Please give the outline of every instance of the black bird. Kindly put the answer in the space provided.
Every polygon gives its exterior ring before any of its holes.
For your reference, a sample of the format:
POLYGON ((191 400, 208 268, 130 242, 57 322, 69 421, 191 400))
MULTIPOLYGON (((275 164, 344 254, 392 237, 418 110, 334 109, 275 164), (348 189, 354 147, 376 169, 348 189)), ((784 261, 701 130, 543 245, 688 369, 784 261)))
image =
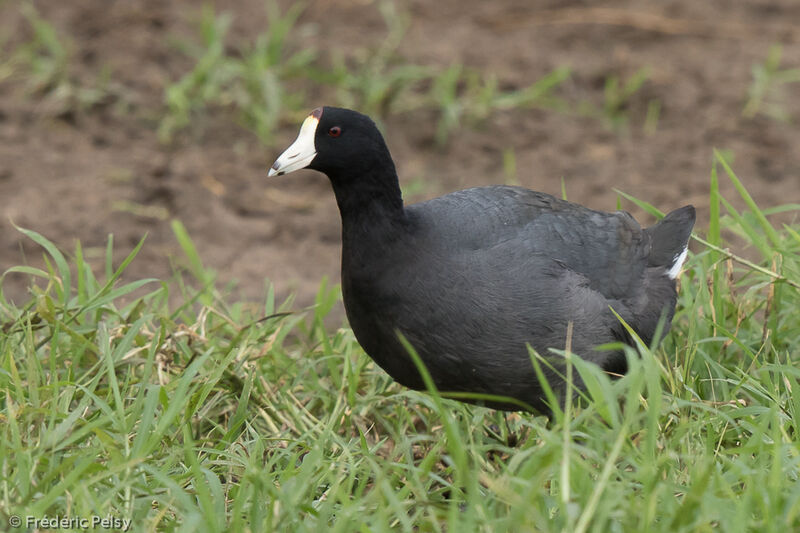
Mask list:
MULTIPOLYGON (((373 360, 401 384, 414 389, 424 389, 424 382, 397 333, 401 333, 419 354, 439 391, 497 395, 513 398, 543 412, 549 412, 526 345, 530 345, 558 371, 546 371, 551 388, 563 397, 563 358, 547 349, 565 347, 568 323, 573 322, 572 352, 613 374, 627 371, 624 352, 595 350, 599 344, 633 341, 609 308, 613 308, 649 345, 663 316, 667 330, 675 311, 677 276, 687 253, 687 244, 695 219, 695 209, 688 205, 670 213, 654 226, 643 229, 627 212, 604 213, 521 187, 497 186, 470 188, 404 207, 393 159, 379 130, 370 118, 353 110, 325 107, 315 109, 306 119, 295 142, 272 164, 270 177, 309 167, 328 175, 342 218, 342 290, 347 317, 358 341, 373 360)), ((506 410, 520 410, 517 403, 488 401, 485 405, 506 410)))

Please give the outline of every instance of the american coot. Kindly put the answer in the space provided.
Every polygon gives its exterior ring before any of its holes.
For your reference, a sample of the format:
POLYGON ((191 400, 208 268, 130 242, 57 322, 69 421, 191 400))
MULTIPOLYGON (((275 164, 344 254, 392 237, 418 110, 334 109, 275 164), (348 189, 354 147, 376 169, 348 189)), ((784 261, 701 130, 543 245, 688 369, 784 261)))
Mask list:
MULTIPOLYGON (((622 351, 596 351, 596 346, 617 341, 632 343, 611 307, 649 344, 663 315, 668 330, 676 302, 676 278, 686 255, 687 244, 695 219, 695 209, 689 205, 673 211, 655 225, 643 230, 630 214, 600 212, 541 193, 518 187, 494 186, 467 189, 404 207, 393 160, 377 127, 369 117, 351 110, 324 106, 313 111, 303 123, 296 141, 275 161, 268 175, 282 175, 305 167, 325 173, 330 179, 342 219, 342 290, 347 317, 359 343, 372 358, 398 382, 413 389, 425 388, 423 381, 397 334, 401 333, 417 351, 440 391, 481 393, 515 398, 541 411, 549 412, 527 348, 530 344, 557 369, 563 369, 563 358, 547 348, 564 348, 568 323, 573 322, 572 352, 612 373, 624 373, 627 365, 622 351)), ((556 372, 546 371, 552 389, 563 396, 564 384, 556 372)), ((486 402, 490 407, 519 410, 515 403, 486 402)))

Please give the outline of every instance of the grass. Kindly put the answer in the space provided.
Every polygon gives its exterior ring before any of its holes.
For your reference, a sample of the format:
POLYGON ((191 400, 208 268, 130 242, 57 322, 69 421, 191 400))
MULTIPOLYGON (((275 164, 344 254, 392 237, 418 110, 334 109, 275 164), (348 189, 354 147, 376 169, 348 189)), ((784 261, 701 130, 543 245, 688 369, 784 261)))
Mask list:
MULTIPOLYGON (((229 12, 217 13, 209 4, 198 11, 197 36, 195 40, 173 40, 173 49, 191 59, 191 68, 164 87, 163 108, 150 110, 158 116, 158 138, 167 145, 191 128, 200 133, 210 126, 208 117, 220 112, 254 133, 262 143, 269 145, 281 124, 296 123, 321 100, 334 105, 358 109, 379 121, 396 114, 420 111, 436 115, 435 143, 440 147, 446 146, 453 131, 464 126, 479 127, 497 112, 531 108, 594 118, 617 130, 624 130, 629 121, 628 108, 650 76, 644 67, 625 80, 610 75, 606 80, 600 104, 570 101, 561 95, 561 86, 570 80, 571 69, 562 65, 523 86, 506 88, 494 75, 457 63, 446 65, 414 63, 401 55, 401 46, 407 37, 410 15, 391 0, 380 0, 374 4, 385 24, 385 35, 375 46, 359 48, 344 55, 336 46, 322 49, 302 38, 315 32, 297 23, 306 6, 298 2, 282 12, 275 1, 265 2, 267 27, 250 41, 234 43, 228 32, 233 19, 229 12), (313 99, 304 88, 314 86, 313 99)), ((31 39, 13 50, 2 50, 0 57, 0 80, 23 79, 30 96, 46 104, 45 109, 55 116, 68 117, 114 101, 122 112, 126 110, 126 94, 106 67, 92 79, 78 75, 78 62, 70 43, 26 0, 19 7, 30 28, 31 39)), ((660 101, 649 100, 643 130, 653 134, 658 124, 660 101)))
POLYGON ((23 80, 28 92, 44 105, 45 110, 51 115, 65 117, 113 101, 119 96, 119 92, 111 82, 111 72, 105 68, 101 69, 94 80, 89 81, 81 80, 74 71, 74 55, 71 43, 66 39, 28 2, 21 2, 20 8, 30 31, 31 37, 29 41, 13 49, 4 50, 0 62, 0 82, 7 80, 23 80))
POLYGON ((208 6, 204 7, 200 21, 201 43, 181 43, 181 47, 196 60, 194 68, 179 80, 165 89, 166 113, 159 125, 159 136, 163 142, 170 142, 176 133, 189 125, 199 112, 209 107, 227 107, 236 110, 242 123, 256 133, 263 142, 268 142, 284 114, 300 108, 304 100, 301 94, 287 88, 287 82, 305 72, 317 53, 311 49, 290 52, 286 48, 286 38, 303 9, 302 4, 295 4, 282 15, 274 3, 268 2, 267 7, 269 26, 252 44, 234 52, 228 51, 225 38, 232 19, 227 13, 218 15, 208 6))
POLYGON ((402 60, 398 53, 408 28, 410 17, 391 0, 380 0, 376 5, 386 27, 386 35, 375 47, 358 50, 349 58, 333 49, 331 53, 330 68, 321 63, 311 77, 317 82, 334 88, 336 103, 343 107, 355 108, 373 117, 386 117, 395 112, 410 110, 423 105, 419 94, 421 87, 434 73, 434 69, 402 60))
POLYGON ((451 133, 461 126, 465 119, 468 124, 477 124, 487 119, 495 112, 518 109, 535 108, 567 112, 568 103, 554 94, 558 87, 570 78, 570 68, 560 67, 528 86, 519 89, 501 90, 495 77, 483 75, 473 69, 468 69, 460 64, 453 64, 433 78, 430 92, 431 108, 438 110, 439 116, 435 138, 439 146, 445 146, 451 133))
MULTIPOLYGON (((131 520, 135 531, 610 531, 790 531, 800 527, 800 452, 796 437, 800 428, 800 369, 800 233, 796 225, 773 225, 773 213, 800 209, 798 205, 760 210, 722 154, 717 154, 710 182, 710 223, 696 234, 698 252, 690 256, 680 282, 678 309, 670 335, 658 349, 644 346, 629 350, 630 373, 615 381, 573 356, 568 371, 582 376, 588 391, 575 403, 557 407, 553 421, 528 414, 508 415, 405 389, 392 382, 362 351, 348 328, 327 331, 323 320, 339 299, 338 287, 321 286, 314 308, 296 313, 290 301, 279 305, 270 287, 260 302, 229 302, 218 288, 214 272, 205 267, 182 223, 172 225, 185 257, 174 281, 125 280, 124 271, 145 243, 141 242, 116 266, 110 238, 105 263, 95 270, 86 262, 80 245, 69 255, 35 232, 19 229, 44 249, 46 269, 18 266, 2 275, 26 275, 37 281, 27 302, 12 303, 0 293, 0 388, 3 392, 0 433, 0 520, 29 516, 114 517, 131 520), (731 181, 747 209, 739 210, 719 194, 719 180, 731 181), (723 237, 732 233, 746 245, 733 251, 723 237)), ((652 205, 635 201, 658 216, 652 205)))
POLYGON ((753 79, 747 93, 747 99, 741 114, 747 118, 752 118, 760 114, 782 122, 790 122, 792 117, 785 108, 788 86, 800 83, 800 68, 781 69, 782 49, 781 45, 773 45, 770 49, 767 57, 763 63, 753 65, 752 70, 753 79))
MULTIPOLYGON (((634 101, 642 98, 641 91, 650 78, 650 69, 645 67, 639 69, 624 80, 617 75, 610 75, 605 78, 603 93, 602 105, 597 105, 587 100, 581 101, 577 106, 577 114, 599 120, 615 131, 624 131, 629 127, 630 119, 629 109, 634 101)), ((645 134, 651 135, 656 132, 661 106, 660 100, 650 98, 647 102, 647 109, 642 128, 645 134)))
POLYGON ((401 57, 399 51, 407 32, 409 16, 390 1, 384 0, 376 3, 386 27, 386 36, 377 46, 358 50, 347 56, 336 50, 322 50, 304 43, 298 51, 291 52, 297 46, 289 41, 290 33, 303 9, 303 4, 295 4, 283 15, 274 3, 267 3, 269 27, 256 38, 254 45, 232 50, 228 45, 227 31, 232 19, 228 13, 216 14, 209 6, 203 10, 199 31, 201 38, 200 43, 177 43, 195 62, 193 69, 165 89, 166 114, 160 122, 159 135, 162 141, 170 142, 208 108, 230 108, 239 115, 242 124, 256 133, 267 145, 282 122, 297 122, 311 107, 302 91, 298 91, 295 82, 304 81, 329 91, 331 104, 357 109, 379 120, 397 113, 421 110, 434 112, 438 117, 435 139, 439 146, 445 146, 452 132, 464 123, 475 125, 499 111, 532 107, 567 112, 569 104, 555 94, 559 86, 570 77, 570 69, 563 67, 557 68, 529 85, 518 89, 502 90, 495 78, 456 63, 447 67, 415 64, 401 57))
MULTIPOLYGON (((588 391, 573 404, 556 407, 553 421, 528 414, 502 414, 399 387, 368 359, 347 327, 329 331, 325 319, 339 299, 338 288, 322 284, 314 308, 297 311, 291 301, 280 303, 269 286, 260 302, 231 302, 179 221, 171 225, 184 256, 174 280, 129 280, 124 273, 144 242, 116 265, 110 237, 103 265, 90 266, 79 243, 69 254, 35 232, 19 229, 44 249, 46 267, 15 266, 0 277, 0 522, 4 530, 11 517, 113 517, 131 520, 135 531, 354 531, 790 531, 800 527, 798 359, 800 335, 800 227, 775 223, 800 205, 761 209, 751 198, 728 157, 716 154, 710 182, 710 223, 695 234, 696 247, 683 273, 673 330, 661 346, 629 350, 630 373, 616 382, 574 357, 567 372, 582 376, 588 391), (10 302, 2 293, 2 280, 11 275, 35 279, 28 301, 10 302), (732 183, 737 200, 720 197, 720 180, 732 183)), ((499 111, 529 107, 572 112, 557 90, 571 72, 560 68, 525 87, 507 89, 490 76, 461 65, 412 65, 397 54, 408 21, 392 2, 378 2, 388 37, 381 46, 346 57, 315 49, 297 49, 288 38, 303 8, 280 13, 269 3, 269 28, 255 40, 234 48, 227 42, 229 17, 205 10, 197 43, 181 43, 194 67, 164 90, 167 113, 160 132, 165 142, 196 123, 209 108, 228 109, 267 143, 278 125, 310 107, 293 84, 310 80, 331 91, 339 104, 358 107, 380 117, 411 110, 429 111, 438 118, 436 140, 445 145, 454 129, 479 123, 499 111)), ((68 112, 102 100, 106 85, 76 82, 69 43, 26 2, 32 39, 0 62, 0 81, 21 76, 39 99, 54 99, 68 112)), ((756 67, 745 116, 781 111, 782 89, 795 82, 796 71, 780 69, 780 53, 756 67)), ((607 77, 601 101, 586 113, 619 129, 629 124, 628 109, 648 80, 644 68, 626 79, 607 77)), ((503 175, 510 184, 518 181, 517 157, 511 148, 503 154, 503 175)), ((643 128, 647 134, 656 131, 661 104, 651 100, 643 128)), ((408 195, 430 186, 421 178, 406 185, 408 195)), ((655 207, 621 194, 658 217, 655 207)))

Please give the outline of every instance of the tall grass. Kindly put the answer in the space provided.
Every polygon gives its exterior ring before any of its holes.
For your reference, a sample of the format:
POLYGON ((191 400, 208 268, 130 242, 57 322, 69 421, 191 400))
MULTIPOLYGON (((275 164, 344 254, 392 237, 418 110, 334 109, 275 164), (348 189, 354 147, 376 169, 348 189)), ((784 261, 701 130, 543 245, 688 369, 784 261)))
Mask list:
POLYGON ((295 313, 290 302, 278 304, 270 288, 260 303, 228 302, 216 288, 213 272, 205 268, 181 224, 172 226, 187 256, 178 284, 154 280, 120 281, 142 242, 118 265, 113 265, 111 244, 101 273, 90 269, 79 246, 68 256, 39 234, 20 229, 45 250, 46 269, 18 266, 3 275, 27 275, 36 280, 29 302, 12 303, 0 293, 0 387, 3 391, 0 434, 0 518, 5 526, 11 516, 117 517, 131 520, 136 531, 672 531, 788 531, 800 528, 800 451, 796 442, 800 421, 798 350, 800 343, 800 237, 797 226, 776 226, 770 221, 774 212, 800 207, 760 210, 724 158, 718 154, 711 179, 711 217, 680 280, 679 304, 672 331, 660 348, 629 350, 630 373, 615 382, 590 365, 571 357, 570 371, 581 375, 588 388, 581 401, 557 409, 553 421, 529 414, 503 414, 402 388, 390 380, 359 348, 349 328, 326 331, 322 320, 337 302, 339 289, 322 284, 314 308, 295 313), (738 210, 718 193, 721 178, 733 182, 746 209, 738 210), (733 250, 723 237, 732 232, 746 246, 733 250), (181 306, 171 307, 171 290, 183 291, 181 306))

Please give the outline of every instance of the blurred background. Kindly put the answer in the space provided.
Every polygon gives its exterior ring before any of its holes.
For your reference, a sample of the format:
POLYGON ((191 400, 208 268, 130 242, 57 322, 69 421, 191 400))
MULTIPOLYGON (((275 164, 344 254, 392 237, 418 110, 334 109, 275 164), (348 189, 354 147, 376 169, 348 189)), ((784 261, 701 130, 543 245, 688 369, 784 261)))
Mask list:
MULTIPOLYGON (((296 292, 295 307, 310 305, 324 275, 337 283, 340 257, 340 218, 326 178, 309 170, 267 180, 266 169, 296 135, 300 122, 312 108, 326 104, 356 108, 378 120, 397 164, 406 201, 418 201, 469 186, 508 182, 559 195, 597 209, 616 210, 620 190, 667 211, 690 202, 697 205, 702 229, 714 148, 721 150, 762 208, 800 201, 800 3, 795 0, 705 1, 678 0, 583 2, 579 1, 355 0, 172 2, 153 0, 0 1, 0 272, 13 265, 42 263, 40 249, 14 229, 12 224, 38 231, 70 251, 79 239, 87 258, 101 265, 109 232, 121 258, 147 233, 146 244, 126 276, 170 278, 183 264, 171 221, 182 221, 205 262, 237 297, 261 299, 266 283, 274 283, 279 299, 296 292)), ((26 299, 26 278, 9 276, 3 285, 7 298, 26 299)), ((625 199, 620 204, 646 225, 654 221, 625 199)), ((734 204, 729 182, 720 183, 734 204)))

